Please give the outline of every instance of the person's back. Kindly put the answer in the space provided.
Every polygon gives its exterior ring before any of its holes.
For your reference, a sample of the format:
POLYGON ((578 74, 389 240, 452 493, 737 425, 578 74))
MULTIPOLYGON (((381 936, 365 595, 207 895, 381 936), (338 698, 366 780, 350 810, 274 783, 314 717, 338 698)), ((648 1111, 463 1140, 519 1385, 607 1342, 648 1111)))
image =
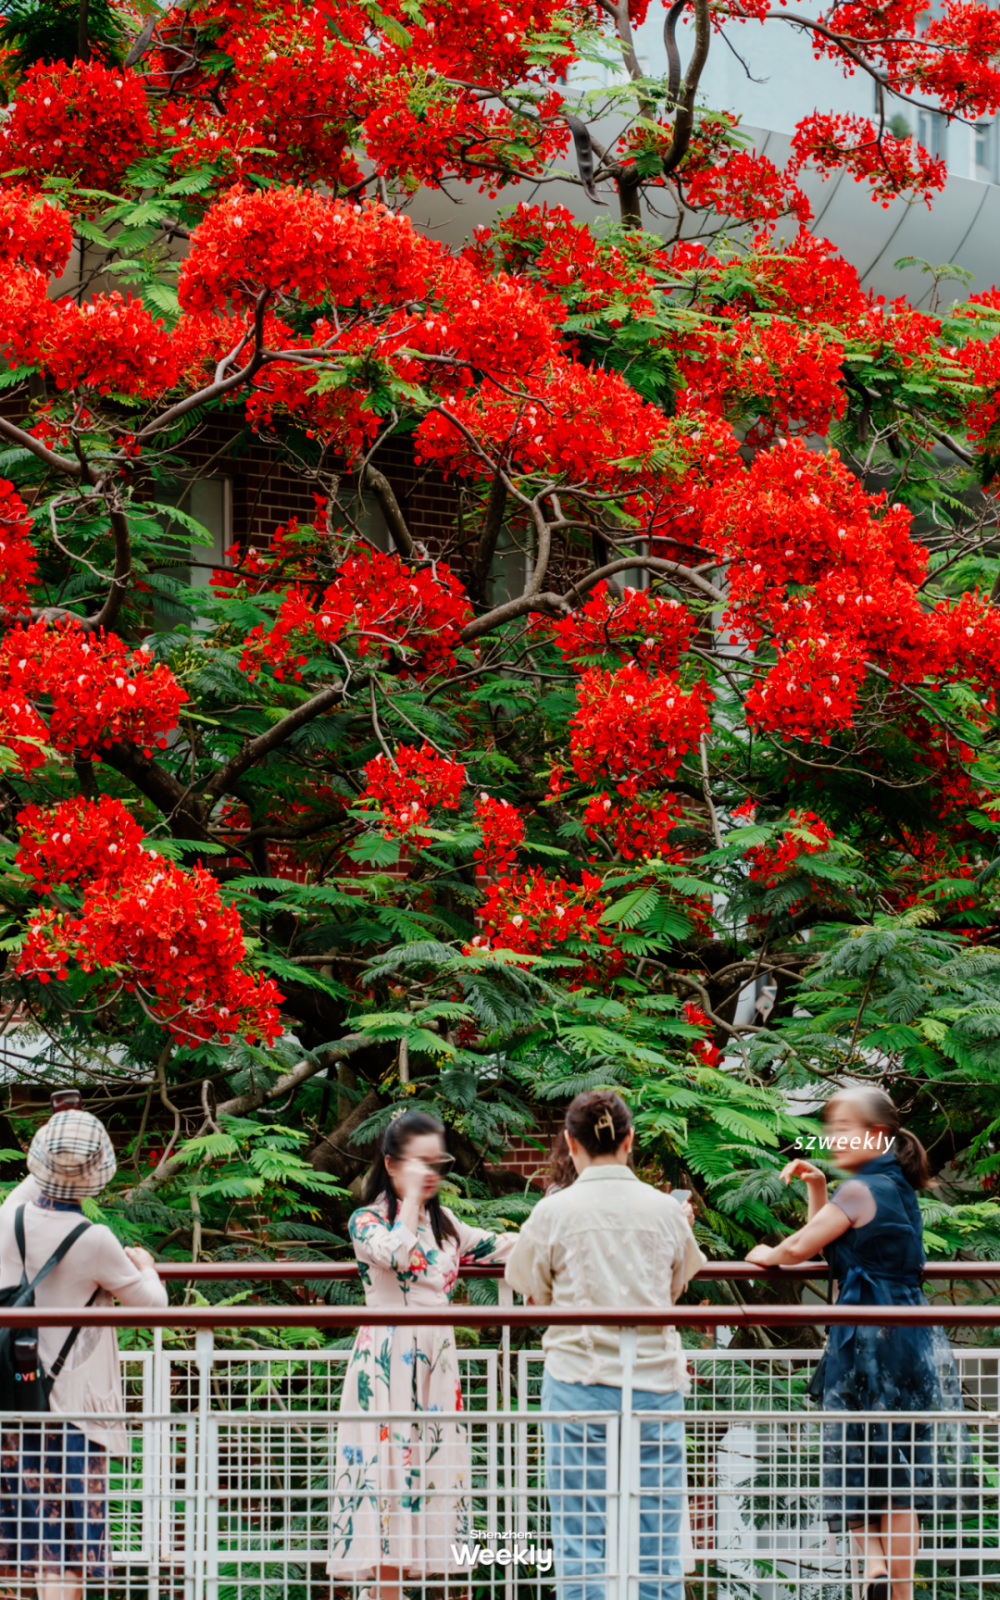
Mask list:
MULTIPOLYGON (((607 1306, 665 1307, 674 1304, 704 1260, 679 1205, 667 1195, 640 1181, 626 1165, 593 1165, 582 1172, 573 1186, 539 1202, 525 1227, 508 1275, 514 1286, 538 1304, 558 1307, 607 1306)), ((618 1328, 557 1326, 547 1329, 542 1341, 548 1370, 561 1381, 621 1385, 620 1336, 618 1328)), ((681 1345, 674 1329, 653 1327, 638 1330, 635 1382, 638 1387, 666 1391, 686 1388, 681 1345)))
MULTIPOLYGON (((36 1307, 80 1307, 112 1304, 114 1298, 131 1305, 166 1305, 168 1296, 154 1267, 135 1266, 108 1226, 93 1224, 35 1290, 36 1307)), ((85 1327, 80 1330, 49 1399, 53 1413, 121 1413, 123 1402, 117 1341, 113 1328, 85 1327)), ((65 1239, 84 1219, 79 1205, 47 1199, 43 1194, 35 1201, 23 1202, 26 1274, 30 1283, 65 1239)), ((23 1265, 15 1236, 15 1221, 19 1205, 0 1207, 0 1290, 19 1285, 23 1265)), ((49 1373, 71 1329, 67 1326, 38 1328, 40 1363, 49 1373)), ((110 1428, 90 1419, 77 1425, 95 1442, 119 1454, 126 1448, 121 1427, 110 1428)))

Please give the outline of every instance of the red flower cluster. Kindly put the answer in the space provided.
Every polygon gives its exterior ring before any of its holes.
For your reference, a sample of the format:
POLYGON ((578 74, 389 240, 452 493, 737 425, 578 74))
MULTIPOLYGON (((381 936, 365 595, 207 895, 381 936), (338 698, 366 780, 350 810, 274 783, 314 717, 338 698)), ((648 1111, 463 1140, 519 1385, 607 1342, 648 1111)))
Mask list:
POLYGON ((216 880, 199 866, 188 872, 149 853, 124 877, 101 877, 86 885, 80 916, 43 909, 32 918, 16 971, 20 977, 66 980, 71 960, 85 973, 122 974, 124 991, 138 995, 147 1010, 183 1044, 214 1038, 225 1043, 235 1034, 272 1043, 281 1030, 279 1011, 281 995, 272 980, 252 976, 239 969, 246 952, 237 910, 220 904, 216 880))
POLYGON ((745 318, 720 328, 715 319, 696 329, 686 328, 674 351, 675 359, 693 402, 700 408, 737 418, 756 413, 759 419, 753 431, 755 439, 770 439, 776 431, 826 434, 833 418, 841 416, 847 404, 841 378, 844 346, 820 330, 801 330, 788 322, 745 318))
POLYGON ((423 298, 429 277, 443 251, 417 234, 408 218, 374 205, 363 209, 296 188, 249 190, 236 186, 214 205, 192 235, 190 253, 182 265, 178 288, 182 307, 192 313, 205 313, 254 300, 263 291, 294 293, 311 305, 327 299, 337 302, 393 305, 423 298))
POLYGON ((851 727, 865 662, 856 655, 857 645, 851 641, 823 636, 794 643, 781 655, 764 680, 754 683, 745 700, 746 721, 766 732, 778 732, 788 739, 794 735, 807 740, 815 737, 827 745, 834 729, 851 727))
POLYGON ((31 541, 32 523, 24 503, 8 480, 0 479, 0 610, 14 614, 25 611, 28 603, 27 588, 36 578, 37 566, 34 547, 31 541))
POLYGON ((43 356, 59 388, 93 387, 101 394, 118 392, 135 397, 150 398, 175 385, 178 376, 177 363, 169 334, 161 320, 153 318, 141 302, 115 293, 100 295, 78 306, 74 300, 60 300, 54 320, 44 340, 43 356))
POLYGON ((558 649, 566 662, 575 666, 584 665, 596 658, 616 657, 621 664, 633 657, 643 668, 669 672, 676 670, 681 654, 686 650, 695 627, 695 619, 679 601, 655 595, 647 591, 626 590, 623 600, 614 599, 603 582, 594 590, 583 607, 557 622, 547 618, 536 619, 535 626, 539 631, 552 633, 558 649))
POLYGON ((639 798, 636 785, 621 784, 618 791, 620 796, 635 796, 619 805, 606 793, 597 794, 587 802, 583 819, 588 838, 593 841, 602 836, 624 858, 660 856, 668 860, 682 860, 682 849, 671 844, 669 836, 682 817, 682 805, 674 794, 639 798))
POLYGON ((21 81, 2 132, 4 169, 25 167, 33 180, 45 173, 67 177, 86 189, 115 190, 130 164, 154 147, 154 137, 147 111, 143 80, 133 73, 92 61, 34 63, 21 81))
POLYGON ((389 838, 404 836, 421 845, 427 841, 425 830, 432 809, 439 806, 450 811, 458 808, 466 777, 466 767, 442 757, 427 743, 420 748, 405 746, 397 748, 394 767, 383 754, 375 758, 365 766, 366 787, 360 804, 365 809, 377 808, 381 811, 384 837, 389 838))
POLYGON ((9 746, 28 767, 40 764, 33 746, 21 747, 18 741, 37 736, 61 751, 97 757, 101 747, 118 740, 136 743, 147 750, 156 743, 163 747, 188 696, 165 665, 153 662, 144 650, 131 651, 113 634, 86 635, 77 625, 50 625, 41 619, 29 627, 17 626, 0 643, 0 703, 12 741, 9 746), (35 700, 48 700, 52 706, 48 731, 33 710, 29 719, 25 712, 35 700))
MULTIPOLYGON (((281 677, 292 656, 295 640, 311 633, 325 645, 352 638, 360 656, 402 657, 409 669, 420 676, 451 667, 462 629, 473 615, 463 589, 446 564, 410 569, 398 559, 362 547, 349 556, 315 608, 305 589, 295 586, 287 591, 272 630, 265 635, 260 625, 248 637, 242 664, 253 675, 260 657, 274 665, 276 676, 281 677)), ((298 666, 307 658, 298 656, 298 666)))
POLYGON ((482 915, 486 934, 473 939, 473 947, 496 947, 520 953, 544 953, 550 946, 572 940, 593 941, 602 946, 610 946, 614 940, 599 924, 605 907, 602 881, 584 870, 579 887, 559 877, 549 879, 537 868, 526 874, 510 873, 488 888, 482 915))
POLYGON ((50 889, 56 884, 118 879, 150 858, 141 848, 145 834, 119 799, 104 794, 96 803, 80 797, 47 809, 29 804, 16 818, 21 833, 15 862, 22 871, 33 877, 38 891, 50 889))
POLYGON ((802 857, 827 852, 834 837, 833 831, 813 812, 807 811, 798 816, 793 808, 789 813, 789 826, 775 845, 751 847, 747 852, 747 859, 750 865, 749 875, 752 880, 760 882, 766 888, 774 887, 782 876, 791 876, 797 872, 802 857))
POLYGON ((482 792, 475 803, 474 813, 482 831, 482 846, 475 849, 473 857, 489 870, 502 871, 512 867, 525 834, 524 820, 517 808, 504 799, 497 800, 482 792))
POLYGON ((675 777, 685 755, 709 730, 707 706, 713 696, 703 683, 686 692, 674 676, 659 673, 651 679, 632 661, 612 675, 595 668, 584 673, 577 691, 578 708, 571 721, 571 754, 576 777, 587 783, 606 775, 613 781, 651 778, 658 789, 675 777))
POLYGON ((765 157, 742 151, 734 151, 718 164, 687 171, 686 198, 691 207, 712 209, 739 222, 773 221, 790 212, 802 223, 808 222, 812 214, 808 199, 792 180, 789 172, 782 173, 765 157))
POLYGON ((73 245, 72 228, 68 216, 52 201, 38 197, 20 185, 0 190, 0 261, 5 267, 17 263, 35 268, 44 273, 58 276, 65 270, 73 245))
POLYGON ((909 193, 922 198, 930 207, 932 192, 943 190, 947 175, 945 161, 931 155, 910 138, 898 138, 883 128, 880 132, 869 119, 853 114, 826 114, 818 112, 800 121, 792 137, 792 156, 786 169, 789 178, 795 176, 808 164, 825 173, 847 169, 858 183, 870 183, 873 197, 885 207, 898 195, 909 193))
POLYGON ((714 1029, 710 1019, 697 1003, 687 1002, 684 1006, 685 1020, 690 1026, 700 1028, 707 1037, 692 1043, 692 1052, 698 1061, 705 1066, 712 1068, 717 1067, 724 1058, 723 1053, 713 1043, 714 1029))

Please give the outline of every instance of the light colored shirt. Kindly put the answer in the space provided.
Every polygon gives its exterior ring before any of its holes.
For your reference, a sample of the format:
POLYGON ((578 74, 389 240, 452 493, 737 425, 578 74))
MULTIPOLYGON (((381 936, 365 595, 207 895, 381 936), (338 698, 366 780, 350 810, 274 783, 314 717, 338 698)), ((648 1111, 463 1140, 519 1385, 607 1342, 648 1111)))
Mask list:
MULTIPOLYGON (((540 1201, 524 1224, 506 1267, 506 1279, 514 1289, 538 1305, 558 1307, 608 1306, 671 1307, 705 1261, 678 1201, 639 1180, 630 1169, 616 1163, 587 1167, 572 1186, 540 1201)), ((550 1326, 542 1338, 548 1372, 560 1382, 621 1387, 620 1328, 596 1326, 550 1326)), ((633 1387, 659 1393, 689 1390, 685 1359, 676 1329, 667 1326, 638 1328, 633 1387)))
MULTIPOLYGON (((139 1271, 106 1225, 92 1224, 36 1290, 36 1307, 84 1307, 97 1288, 96 1305, 111 1305, 114 1299, 132 1306, 166 1306, 168 1294, 154 1267, 139 1271)), ((118 1456, 127 1453, 128 1438, 123 1425, 98 1421, 99 1415, 125 1412, 116 1330, 112 1327, 96 1328, 83 1326, 50 1395, 50 1412, 63 1415, 96 1414, 94 1420, 78 1420, 75 1424, 91 1441, 118 1456)), ((13 1229, 18 1206, 25 1205, 25 1254, 29 1282, 41 1269, 62 1241, 83 1219, 79 1212, 42 1209, 36 1202, 41 1192, 36 1179, 29 1176, 13 1190, 0 1207, 0 1289, 20 1284, 22 1264, 13 1229)), ((69 1327, 39 1327, 39 1359, 46 1372, 51 1369, 70 1331, 69 1327)))

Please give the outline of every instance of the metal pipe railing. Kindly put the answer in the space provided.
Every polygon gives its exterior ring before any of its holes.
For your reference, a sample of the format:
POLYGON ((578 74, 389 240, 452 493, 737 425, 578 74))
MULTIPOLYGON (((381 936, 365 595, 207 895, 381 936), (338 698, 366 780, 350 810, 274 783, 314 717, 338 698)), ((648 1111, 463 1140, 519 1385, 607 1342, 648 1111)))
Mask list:
MULTIPOLYGON (((249 1261, 243 1262, 158 1262, 157 1271, 163 1280, 245 1281, 248 1277, 265 1281, 333 1280, 358 1278, 357 1262, 249 1261)), ((778 1268, 766 1268, 743 1261, 709 1262, 691 1281, 752 1280, 780 1281, 825 1278, 829 1270, 826 1261, 819 1260, 778 1268)), ((928 1280, 1000 1280, 1000 1262, 927 1262, 923 1275, 928 1280)), ((463 1266, 461 1277, 502 1278, 504 1270, 502 1264, 463 1266)))
POLYGON ((173 1306, 149 1308, 123 1306, 0 1308, 0 1327, 29 1328, 44 1326, 225 1329, 257 1326, 325 1328, 349 1331, 364 1326, 455 1326, 469 1328, 568 1326, 662 1327, 761 1326, 785 1328, 840 1325, 982 1327, 1000 1327, 1000 1306, 937 1307, 933 1306, 747 1304, 719 1306, 610 1307, 492 1306, 451 1305, 422 1307, 359 1305, 338 1308, 320 1304, 291 1306, 272 1304, 210 1307, 173 1306))

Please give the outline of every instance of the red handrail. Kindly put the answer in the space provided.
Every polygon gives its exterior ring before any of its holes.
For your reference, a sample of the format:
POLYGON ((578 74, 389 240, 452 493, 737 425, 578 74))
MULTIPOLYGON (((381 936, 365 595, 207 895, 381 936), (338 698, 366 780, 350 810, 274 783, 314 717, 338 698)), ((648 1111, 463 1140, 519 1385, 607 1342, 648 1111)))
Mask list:
MULTIPOLYGON (((166 1280, 237 1280, 286 1281, 356 1279, 358 1263, 321 1260, 313 1262, 248 1260, 244 1262, 160 1262, 156 1264, 159 1275, 166 1280)), ((795 1280, 827 1277, 827 1262, 819 1260, 781 1268, 766 1268, 745 1262, 710 1262, 695 1276, 698 1281, 763 1279, 771 1281, 795 1280)), ((961 1261, 957 1262, 929 1262, 924 1269, 924 1277, 931 1280, 978 1279, 1000 1279, 1000 1262, 961 1261)), ((465 1266, 460 1270, 463 1277, 503 1277, 503 1266, 498 1264, 465 1266)))
POLYGON ((319 1304, 307 1306, 261 1305, 202 1307, 173 1306, 152 1308, 121 1306, 7 1308, 0 1310, 0 1327, 75 1326, 156 1328, 177 1327, 224 1329, 256 1326, 324 1328, 351 1331, 360 1325, 395 1326, 456 1326, 470 1328, 603 1325, 623 1327, 664 1326, 691 1327, 761 1325, 771 1327, 836 1325, 1000 1327, 1000 1306, 941 1307, 925 1306, 758 1305, 633 1307, 586 1307, 368 1306, 334 1307, 319 1304))

